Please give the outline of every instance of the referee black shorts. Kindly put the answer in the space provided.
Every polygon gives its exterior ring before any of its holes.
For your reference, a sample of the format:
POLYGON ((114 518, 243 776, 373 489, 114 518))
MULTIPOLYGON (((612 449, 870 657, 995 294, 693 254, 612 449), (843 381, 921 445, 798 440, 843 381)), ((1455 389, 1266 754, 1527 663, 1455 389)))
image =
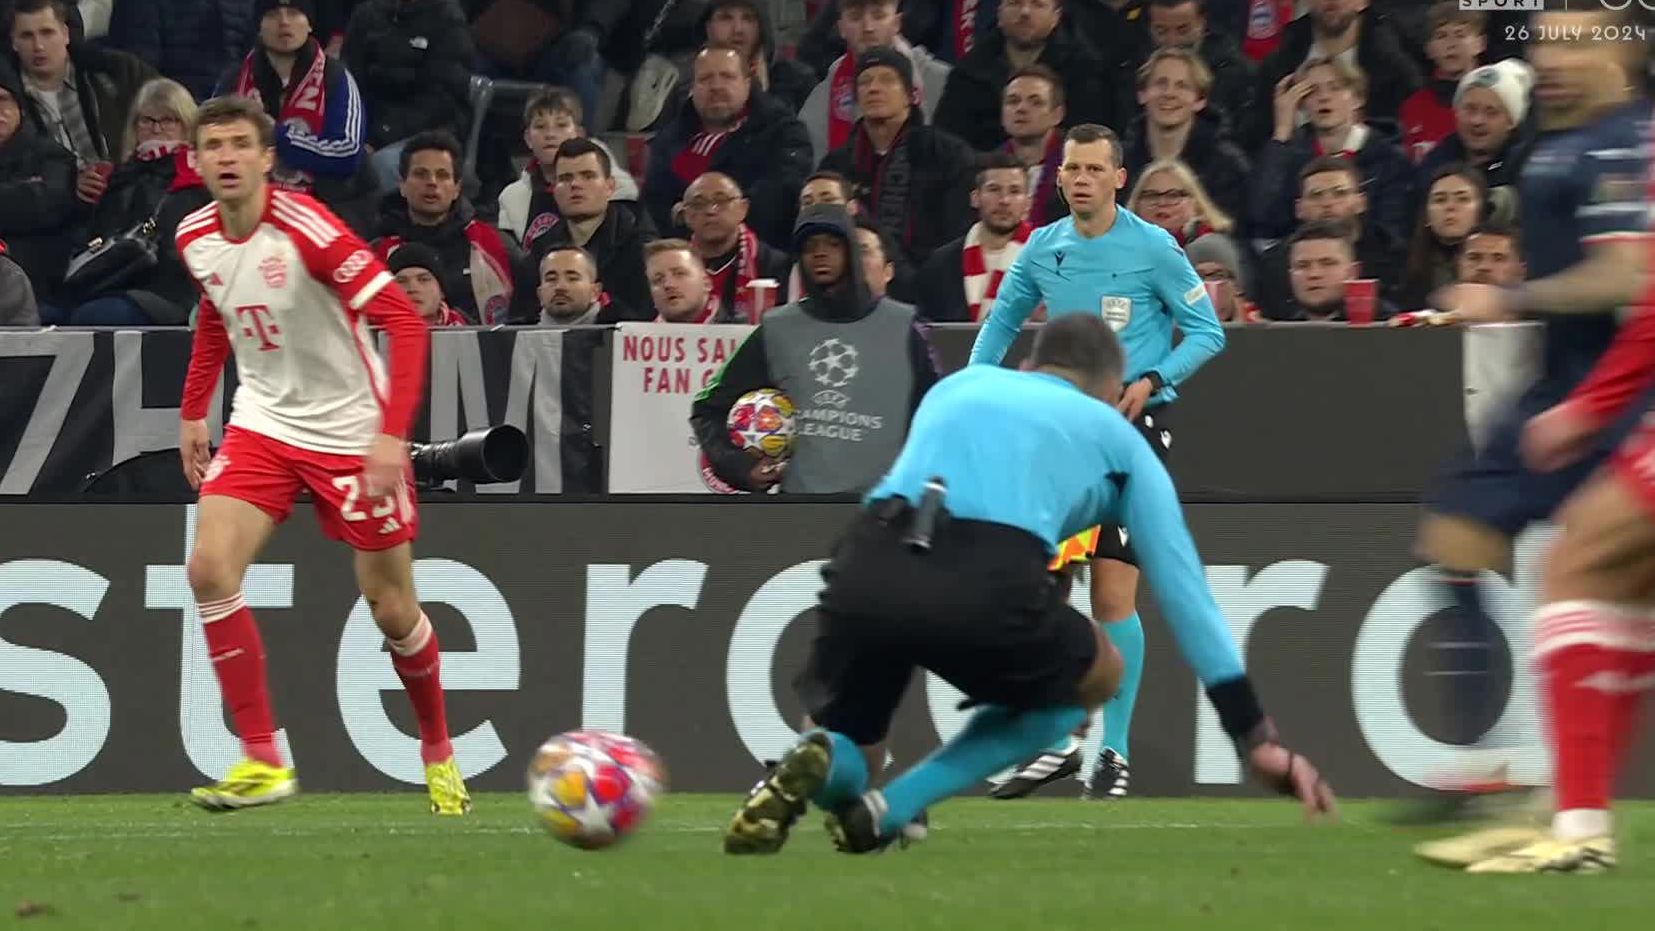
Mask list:
MULTIPOLYGON (((1166 464, 1169 457, 1173 436, 1167 421, 1167 408, 1171 405, 1165 405, 1141 413, 1133 424, 1155 452, 1162 463, 1166 464)), ((1125 528, 1118 525, 1106 525, 1101 528, 1093 558, 1116 560, 1133 566, 1139 565, 1125 528)))
POLYGON ((794 685, 814 722, 864 745, 881 741, 916 666, 934 672, 977 703, 1029 709, 1076 702, 1078 687, 1096 658, 1097 644, 1093 623, 1066 603, 1065 593, 1047 570, 1045 547, 1034 535, 1004 525, 942 517, 929 551, 916 554, 903 540, 911 511, 883 521, 872 511, 863 514, 841 539, 823 573, 826 585, 820 597, 819 626, 809 657, 794 685))

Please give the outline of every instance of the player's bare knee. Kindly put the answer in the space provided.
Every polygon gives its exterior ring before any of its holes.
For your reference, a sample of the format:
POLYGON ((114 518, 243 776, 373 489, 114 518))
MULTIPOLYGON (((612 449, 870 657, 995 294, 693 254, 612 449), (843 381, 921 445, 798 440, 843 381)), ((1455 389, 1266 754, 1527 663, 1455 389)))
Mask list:
POLYGON ((1422 520, 1415 546, 1416 556, 1444 568, 1461 572, 1477 572, 1485 569, 1508 574, 1512 568, 1512 542, 1509 536, 1496 529, 1466 517, 1428 512, 1422 520))
POLYGON ((238 568, 229 558, 209 548, 197 546, 191 554, 186 565, 187 580, 197 601, 204 602, 221 600, 234 595, 240 590, 241 584, 238 568))

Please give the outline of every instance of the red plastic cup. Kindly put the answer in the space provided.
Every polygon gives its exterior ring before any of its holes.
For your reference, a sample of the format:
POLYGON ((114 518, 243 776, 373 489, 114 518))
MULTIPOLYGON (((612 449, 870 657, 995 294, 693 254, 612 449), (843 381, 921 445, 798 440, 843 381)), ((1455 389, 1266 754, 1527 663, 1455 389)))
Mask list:
POLYGON ((780 285, 776 279, 752 279, 748 286, 753 293, 753 323, 757 323, 760 318, 775 306, 780 285))
POLYGON ((106 183, 112 175, 115 167, 114 163, 109 161, 99 161, 88 164, 88 168, 99 175, 106 183))
POLYGON ((1375 322, 1378 283, 1376 279, 1352 279, 1346 281, 1344 287, 1344 300, 1347 322, 1352 325, 1367 325, 1375 322))

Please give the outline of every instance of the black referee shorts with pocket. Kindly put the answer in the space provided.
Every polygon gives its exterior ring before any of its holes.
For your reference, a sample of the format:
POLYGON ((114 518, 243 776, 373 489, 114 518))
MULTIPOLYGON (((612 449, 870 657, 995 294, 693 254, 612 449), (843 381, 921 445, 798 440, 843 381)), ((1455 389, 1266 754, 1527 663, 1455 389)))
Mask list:
POLYGON ((819 626, 809 657, 794 685, 816 724, 841 733, 862 745, 884 739, 892 716, 917 666, 932 671, 964 693, 972 702, 1024 709, 1076 703, 1078 687, 1096 658, 1097 644, 1093 623, 1065 602, 1065 593, 1048 571, 1045 547, 1033 534, 1004 525, 942 517, 928 552, 914 553, 903 540, 911 511, 886 522, 867 511, 842 537, 823 573, 826 585, 820 597, 819 626))
MULTIPOLYGON (((1168 460, 1173 438, 1166 417, 1168 405, 1163 405, 1154 409, 1143 411, 1133 423, 1164 465, 1168 460)), ((1114 560, 1134 566, 1138 565, 1136 556, 1124 527, 1117 525, 1107 525, 1102 527, 1093 558, 1114 560)))

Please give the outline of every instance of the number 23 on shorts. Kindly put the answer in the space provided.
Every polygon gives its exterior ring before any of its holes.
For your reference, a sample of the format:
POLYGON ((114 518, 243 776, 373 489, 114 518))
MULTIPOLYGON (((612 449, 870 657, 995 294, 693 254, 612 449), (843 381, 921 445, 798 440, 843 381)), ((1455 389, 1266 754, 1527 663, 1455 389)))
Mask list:
POLYGON ((385 518, 397 511, 400 504, 404 514, 410 509, 406 485, 400 481, 393 493, 379 497, 367 513, 357 508, 362 494, 362 480, 360 475, 342 475, 332 478, 332 485, 344 492, 344 499, 338 508, 344 520, 351 522, 385 518))

